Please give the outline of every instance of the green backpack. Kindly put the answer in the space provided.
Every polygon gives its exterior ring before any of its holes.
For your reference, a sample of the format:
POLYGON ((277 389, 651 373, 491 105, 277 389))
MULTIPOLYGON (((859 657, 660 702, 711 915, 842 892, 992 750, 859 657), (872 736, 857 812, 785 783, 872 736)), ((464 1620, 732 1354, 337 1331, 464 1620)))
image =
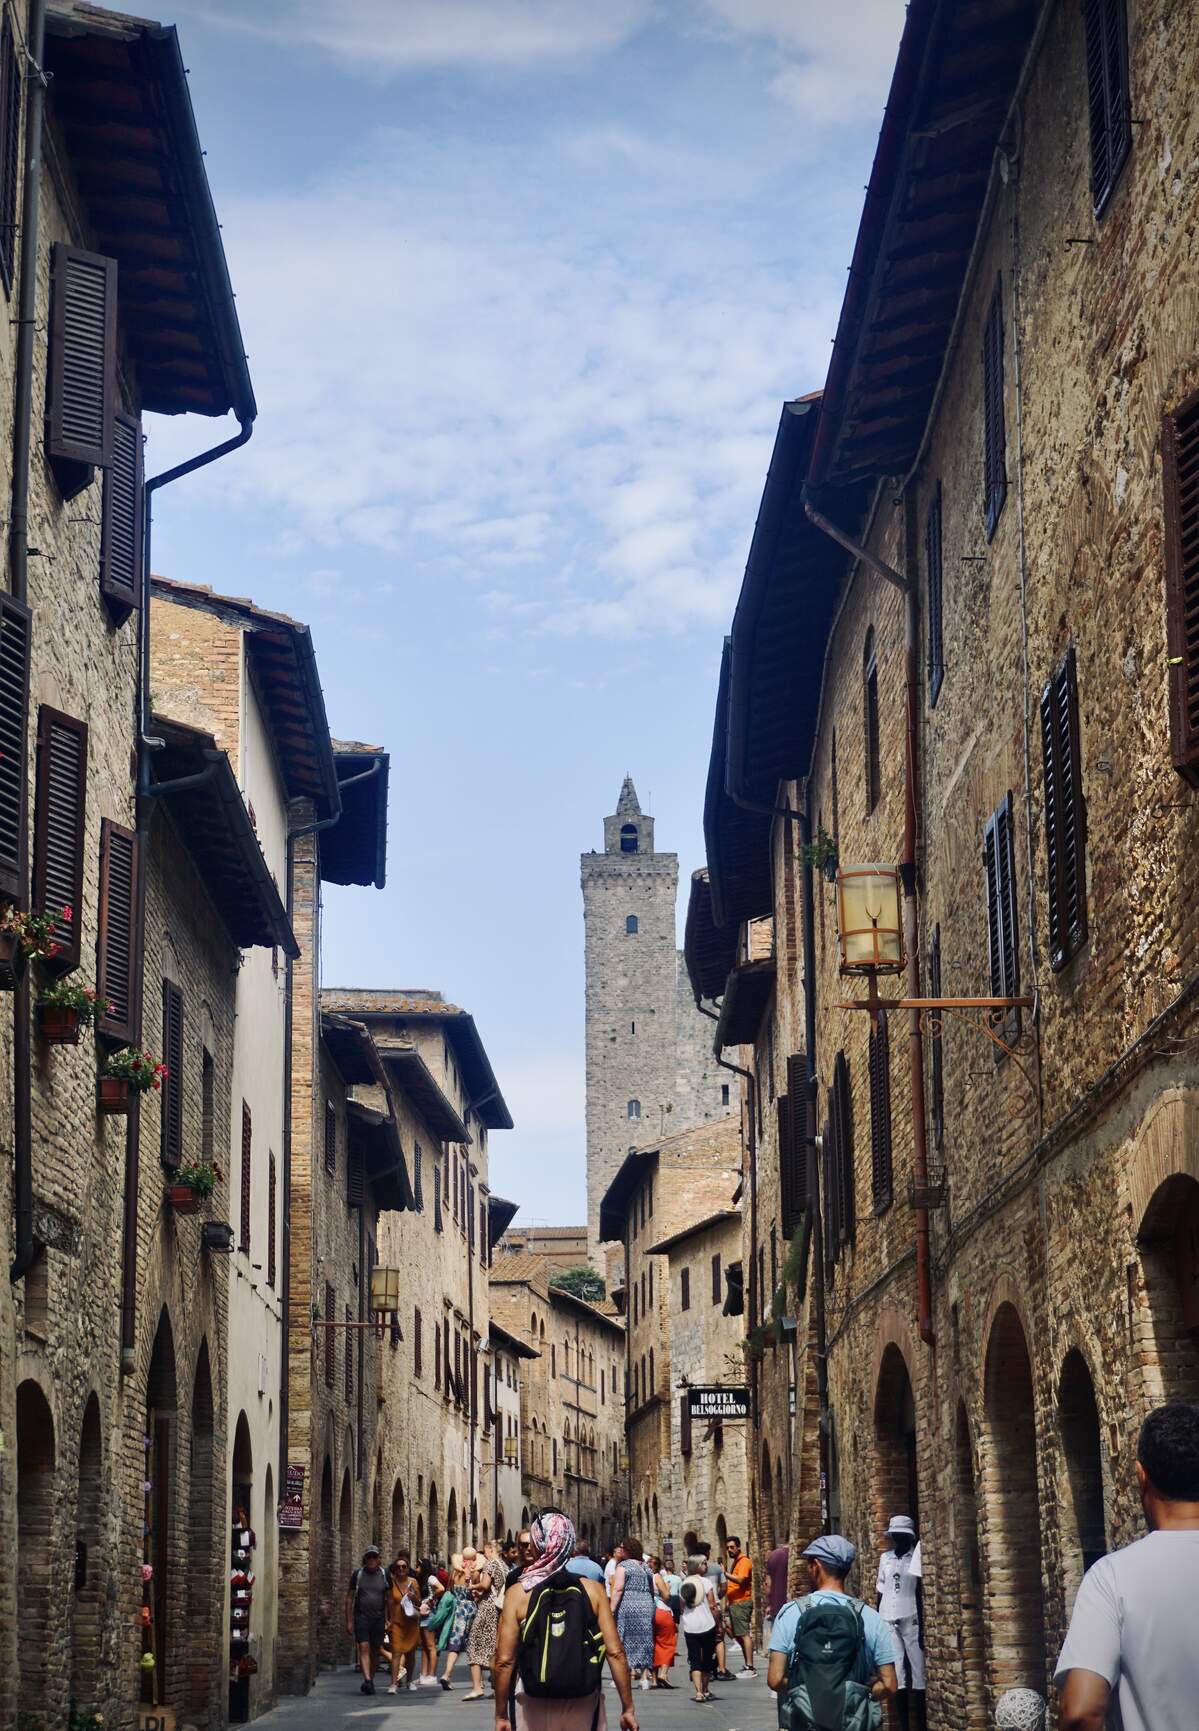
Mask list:
POLYGON ((882 1709, 869 1692, 874 1673, 866 1648, 861 1603, 842 1594, 813 1604, 808 1598, 799 1599, 800 1614, 797 1622, 786 1690, 779 1697, 779 1724, 783 1731, 877 1731, 882 1723, 882 1709))

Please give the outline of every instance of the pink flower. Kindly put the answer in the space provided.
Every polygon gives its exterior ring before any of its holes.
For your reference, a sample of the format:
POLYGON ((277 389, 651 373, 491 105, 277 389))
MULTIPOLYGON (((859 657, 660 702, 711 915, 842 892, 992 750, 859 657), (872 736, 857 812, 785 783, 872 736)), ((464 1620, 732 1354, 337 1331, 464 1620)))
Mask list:
POLYGON ((73 918, 73 911, 70 905, 64 905, 61 911, 61 916, 65 921, 70 922, 73 918))
POLYGON ((141 1564, 142 1574, 142 1579, 144 1583, 150 1581, 153 1575, 153 1565, 146 1563, 141 1564))

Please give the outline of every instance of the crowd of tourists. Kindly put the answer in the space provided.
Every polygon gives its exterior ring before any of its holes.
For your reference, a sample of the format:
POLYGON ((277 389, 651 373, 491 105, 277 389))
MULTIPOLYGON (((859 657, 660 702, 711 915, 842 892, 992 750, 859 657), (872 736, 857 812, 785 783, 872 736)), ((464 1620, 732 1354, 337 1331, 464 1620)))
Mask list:
MULTIPOLYGON (((369 1546, 346 1591, 345 1624, 358 1646, 363 1693, 374 1694, 376 1671, 388 1660, 391 1690, 451 1689, 463 1654, 472 1679, 464 1700, 495 1699, 495 1731, 606 1731, 604 1664, 620 1699, 620 1731, 638 1731, 633 1690, 671 1690, 681 1634, 695 1704, 710 1705, 712 1681, 755 1679, 753 1562, 733 1536, 717 1559, 709 1543, 688 1532, 680 1570, 630 1536, 596 1559, 565 1514, 547 1509, 508 1546, 467 1547, 444 1565, 402 1553, 385 1569, 377 1546, 369 1546)), ((1148 1414, 1140 1433, 1135 1470, 1149 1535, 1096 1562, 1083 1579, 1055 1671, 1060 1731, 1101 1731, 1110 1723, 1129 1731, 1194 1731, 1199 1688, 1199 1643, 1194 1640, 1194 1607, 1199 1601, 1199 1406, 1175 1401, 1148 1414)), ((786 1731, 876 1731, 891 1699, 903 1731, 925 1730, 924 1568, 920 1538, 909 1514, 891 1518, 875 1579, 874 1605, 853 1596, 846 1585, 858 1557, 854 1544, 841 1533, 822 1533, 799 1552, 796 1582, 790 1547, 779 1545, 767 1555, 761 1594, 768 1657, 767 1680, 786 1731)), ((1031 1679, 999 1695, 994 1716, 999 1731, 1045 1731, 1048 1705, 1031 1679)))

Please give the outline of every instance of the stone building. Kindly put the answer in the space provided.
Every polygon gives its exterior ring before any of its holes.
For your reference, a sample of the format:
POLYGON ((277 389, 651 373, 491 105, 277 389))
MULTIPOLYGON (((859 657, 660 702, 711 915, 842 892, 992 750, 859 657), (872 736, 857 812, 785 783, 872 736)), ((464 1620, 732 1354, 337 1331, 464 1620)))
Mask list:
MULTIPOLYGON (((144 513, 142 412, 238 417, 247 437, 256 409, 175 31, 69 4, 18 2, 0 20, 0 284, 7 307, 0 343, 0 475, 6 490, 7 580, 0 621, 0 897, 10 908, 71 909, 54 955, 31 966, 0 1037, 0 1129, 7 1205, 0 1213, 0 1244, 11 1273, 0 1302, 0 1421, 8 1464, 0 1481, 0 1723, 16 1724, 26 1712, 61 1725, 73 1701, 126 1728, 143 1693, 180 1708, 219 1699, 224 1671, 220 1553, 226 1455, 225 1323, 229 1266, 205 1239, 203 1222, 166 1206, 167 1163, 211 1151, 226 1172, 232 997, 238 948, 259 943, 280 910, 255 872, 245 907, 232 909, 211 876, 213 848, 249 865, 254 837, 225 801, 229 767, 218 755, 186 812, 166 791, 141 672, 144 513), (179 987, 178 1064, 169 1080, 170 1140, 161 1140, 158 1101, 122 1116, 97 1113, 97 1071, 115 1050, 141 1042, 158 1054, 166 981, 179 987), (113 1006, 76 1044, 51 1045, 32 1000, 65 976, 101 990, 113 1006), (163 1643, 153 1672, 140 1664, 147 1638, 163 1643), (156 1571, 143 1593, 146 1542, 156 1571)), ((209 743, 188 741, 179 752, 194 768, 209 743)))
POLYGON ((521 1391, 526 1363, 538 1354, 531 1345, 502 1326, 493 1313, 490 1323, 491 1362, 485 1375, 485 1394, 489 1395, 491 1419, 484 1455, 484 1477, 490 1472, 491 1532, 500 1543, 514 1538, 522 1512, 522 1470, 521 1391))
POLYGON ((595 1267, 602 1267, 597 1232, 601 1198, 631 1147, 735 1112, 729 1077, 712 1062, 710 1032, 692 1002, 675 934, 678 869, 677 855, 655 851, 653 818, 642 812, 632 780, 626 777, 613 815, 604 819, 604 850, 581 855, 585 937, 587 1198, 589 1239, 595 1267))
MULTIPOLYGON (((622 1247, 626 1284, 614 1295, 624 1314, 626 1327, 624 1379, 629 1517, 637 1534, 652 1552, 672 1553, 684 1533, 673 1460, 672 1421, 679 1374, 673 1362, 669 1266, 653 1248, 679 1232, 730 1207, 742 1181, 741 1135, 737 1118, 728 1116, 630 1152, 602 1197, 599 1226, 601 1241, 622 1247)), ((712 1335, 713 1363, 700 1380, 715 1382, 723 1377, 717 1334, 712 1335)), ((730 1525, 742 1513, 729 1510, 730 1525)))
POLYGON ((589 1258, 586 1226, 530 1226, 510 1227, 496 1243, 495 1250, 497 1258, 509 1253, 527 1254, 539 1257, 552 1269, 566 1271, 587 1266, 589 1258))
POLYGON ((827 1416, 797 1437, 786 1512, 794 1538, 810 1530, 824 1432, 831 1517, 872 1557, 889 1514, 905 1507, 924 1527, 931 1725, 984 1727, 998 1692, 1013 1683, 1046 1689, 1083 1566, 1142 1530, 1132 1462, 1139 1419, 1165 1396, 1199 1394, 1195 1307, 1199 1140, 1195 1061, 1197 662, 1184 622, 1195 606, 1196 558, 1191 528, 1199 351, 1192 230, 1199 198, 1199 15, 1151 0, 1108 10, 997 2, 977 9, 910 8, 825 391, 785 406, 721 680, 707 811, 711 907, 736 987, 745 920, 773 917, 778 991, 763 1004, 754 1047, 761 1110, 759 1220, 802 1249, 806 1209, 815 1254, 798 1257, 783 1300, 797 1318, 800 1387, 827 1416), (988 1030, 966 1012, 935 1018, 842 1011, 835 895, 821 865, 905 861, 909 961, 890 995, 1035 997, 988 1030), (821 1133, 818 1191, 805 1132, 821 1133), (970 66, 972 107, 961 110, 960 67, 970 66))

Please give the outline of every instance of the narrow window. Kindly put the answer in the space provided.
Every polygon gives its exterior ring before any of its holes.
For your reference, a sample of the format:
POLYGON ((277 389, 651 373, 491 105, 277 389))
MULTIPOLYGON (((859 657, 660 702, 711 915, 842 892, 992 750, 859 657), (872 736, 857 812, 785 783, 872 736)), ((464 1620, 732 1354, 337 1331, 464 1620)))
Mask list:
POLYGON ((798 1053, 789 1055, 787 1062, 787 1094, 780 1097, 778 1127, 780 1170, 780 1212, 783 1237, 789 1240, 801 1224, 808 1205, 807 1160, 807 1137, 814 1133, 814 1124, 809 1128, 808 1116, 813 1084, 808 1076, 806 1054, 798 1053))
POLYGON ((24 893, 26 853, 26 753, 31 615, 23 605, 6 595, 0 595, 0 894, 18 902, 24 893))
POLYGON ((241 1155, 240 1178, 240 1225, 239 1248, 248 1254, 251 1246, 252 1159, 252 1128, 251 1109, 243 1099, 242 1106, 241 1155))
POLYGON ((935 705, 942 685, 944 670, 943 625, 942 502, 941 485, 938 481, 928 508, 925 531, 925 543, 928 596, 928 680, 930 705, 935 705))
POLYGON ((365 1198, 365 1166, 363 1150, 348 1137, 347 1142, 346 1169, 346 1202, 348 1207, 354 1208, 363 1206, 365 1198))
POLYGON ((648 1215, 651 1220, 654 1214, 654 1185, 652 1176, 647 1185, 648 1203, 648 1215))
POLYGON ((622 853, 629 854, 638 852, 638 835, 636 826, 632 824, 626 824, 621 827, 620 836, 620 848, 622 853))
POLYGON ((651 1260, 648 1267, 648 1296, 649 1302, 652 1308, 653 1300, 654 1272, 654 1265, 651 1260))
POLYGON ((332 1175, 336 1173, 337 1161, 337 1119, 335 1106, 331 1099, 327 1099, 325 1104, 324 1123, 324 1160, 326 1172, 332 1175))
POLYGON ((413 1342, 413 1363, 414 1375, 419 1378, 423 1373, 423 1333, 422 1314, 420 1308, 416 1307, 414 1311, 413 1342))
POLYGON ((354 1320, 352 1307, 347 1304, 344 1311, 344 1319, 347 1326, 344 1359, 344 1396, 347 1404, 352 1404, 354 1395, 354 1330, 349 1326, 354 1320))
POLYGON ((730 1102, 730 1084, 721 1084, 721 1105, 728 1106, 730 1102))
POLYGON ((105 819, 101 826, 97 995, 108 1000, 112 1008, 96 1022, 100 1031, 127 1042, 133 1038, 133 1016, 137 979, 137 955, 140 920, 139 842, 134 832, 105 819))
MULTIPOLYGON (((335 1383, 336 1346, 336 1330, 330 1326, 323 1329, 324 1339, 324 1376, 326 1387, 332 1389, 335 1383)), ((336 1300, 332 1283, 326 1282, 323 1312, 323 1320, 328 1323, 334 1322, 336 1314, 336 1300)))
POLYGON ((639 1100, 635 1099, 630 1099, 627 1104, 627 1116, 628 1120, 633 1121, 640 1120, 641 1114, 641 1105, 639 1100))
POLYGON ((441 1182, 436 1165, 433 1167, 434 1218, 434 1228, 437 1233, 443 1232, 444 1226, 441 1182))
POLYGON ((414 1172, 413 1185, 414 1207, 416 1212, 423 1212, 423 1193, 422 1152, 418 1145, 414 1150, 414 1172))
POLYGON ((1173 767, 1192 785, 1199 786, 1199 391, 1164 417, 1162 443, 1164 489, 1169 701, 1173 767))
POLYGON ((1087 88, 1090 131, 1093 211, 1098 219, 1108 203, 1121 170, 1130 153, 1132 140, 1129 91, 1127 18, 1125 0, 1084 0, 1087 88))
POLYGON ((11 294, 15 275, 17 218, 20 172, 21 93, 22 82, 11 19, 6 10, 0 40, 0 274, 6 294, 11 294))
POLYGON ((863 669, 864 731, 866 810, 868 816, 875 808, 880 797, 881 779, 879 738, 878 673, 874 631, 872 627, 867 633, 864 650, 863 669))
POLYGON ((986 320, 983 343, 984 516, 987 541, 993 537, 1006 497, 1006 473, 1004 387, 1004 335, 1002 293, 1002 276, 996 282, 986 320))
POLYGON ((690 1274, 688 1268, 684 1268, 681 1272, 681 1309, 686 1312, 690 1307, 690 1274))
POLYGON ((214 1163, 215 1153, 215 1065, 211 1053, 205 1048, 202 1052, 201 1083, 201 1147, 203 1160, 209 1164, 214 1163))
POLYGON ((268 1152, 268 1223, 267 1283, 273 1290, 277 1283, 277 1178, 276 1159, 273 1152, 268 1152))
POLYGON ((43 704, 39 710, 38 727, 32 902, 38 912, 70 910, 70 917, 59 919, 52 936, 60 951, 42 963, 51 972, 64 974, 79 966, 83 891, 83 866, 88 730, 86 724, 43 704))
POLYGON ((164 980, 162 984, 163 1014, 162 1059, 166 1066, 161 1089, 161 1134, 160 1157, 163 1164, 172 1167, 180 1165, 183 1155, 182 1143, 183 1123, 183 1086, 184 1006, 182 992, 173 981, 164 980))
MULTIPOLYGON (((1012 797, 1010 791, 987 823, 984 838, 984 865, 986 882, 990 993, 994 997, 1019 996, 1019 964, 1012 809, 1012 797)), ((1020 1010, 1012 1007, 1006 1014, 1003 1025, 1006 1038, 1016 1038, 1020 1028, 1020 1010)), ((1003 1049, 997 1046, 995 1052, 997 1062, 1003 1059, 1003 1049)))
POLYGON ((551 1343, 551 1376, 556 1379, 557 1377, 557 1367, 556 1344, 551 1343))
MULTIPOLYGON (((943 1067, 943 1035, 940 1017, 933 1017, 930 1041, 931 1093, 934 1145, 939 1152, 943 1149, 945 1124, 943 1067)), ((929 957, 929 993, 934 999, 943 996, 940 924, 934 928, 929 957)))
POLYGON ((57 242, 51 251, 51 301, 46 429, 46 451, 65 499, 70 499, 91 482, 94 467, 107 468, 112 463, 114 434, 117 261, 57 242))
POLYGON ((886 1011, 880 1011, 876 1030, 869 1033, 869 1068, 871 1127, 872 1195, 875 1213, 881 1213, 891 1206, 893 1198, 889 1039, 886 1011))
POLYGON ((141 591, 143 478, 142 467, 143 440, 140 419, 119 412, 114 419, 113 459, 104 476, 101 505, 100 589, 113 622, 120 625, 140 605, 141 591))
POLYGON ((654 1354, 654 1350, 651 1346, 649 1353, 649 1380, 647 1393, 647 1397, 652 1397, 656 1391, 655 1363, 654 1354))
POLYGON ((831 1191, 828 1199, 832 1217, 834 1255, 854 1238, 856 1213, 852 1105, 848 1062, 843 1051, 838 1051, 834 1062, 833 1085, 830 1091, 830 1128, 832 1132, 832 1150, 831 1191))
POLYGON ((1085 809, 1081 788, 1081 757, 1075 653, 1072 645, 1042 692, 1040 707, 1045 785, 1045 829, 1048 881, 1048 919, 1051 968, 1059 971, 1080 949, 1088 936, 1085 876, 1085 809))
POLYGON ((626 918, 626 933, 630 935, 638 934, 639 926, 638 916, 630 914, 626 918))

